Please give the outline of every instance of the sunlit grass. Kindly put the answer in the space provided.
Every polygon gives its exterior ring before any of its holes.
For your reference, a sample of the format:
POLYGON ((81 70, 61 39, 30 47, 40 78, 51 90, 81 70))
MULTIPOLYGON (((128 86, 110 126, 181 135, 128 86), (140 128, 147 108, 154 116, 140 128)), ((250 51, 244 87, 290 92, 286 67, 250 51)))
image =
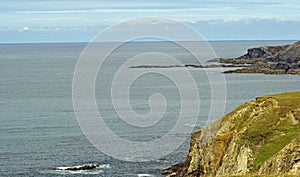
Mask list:
MULTIPOLYGON (((290 93, 286 93, 259 97, 255 104, 251 103, 247 103, 237 108, 236 110, 246 110, 241 112, 239 116, 231 121, 234 121, 234 127, 232 127, 232 130, 236 129, 240 131, 247 126, 247 130, 241 134, 240 143, 247 145, 252 149, 255 155, 255 159, 254 164, 256 171, 267 160, 271 158, 275 154, 281 150, 290 142, 295 138, 300 135, 300 123, 294 125, 291 120, 286 116, 292 112, 296 120, 300 121, 300 111, 297 109, 300 109, 300 92, 292 92, 290 93), (252 115, 254 111, 256 114, 252 115), (276 104, 278 101, 278 105, 276 104)), ((234 111, 225 117, 224 121, 231 119, 231 118, 236 111, 234 111)))

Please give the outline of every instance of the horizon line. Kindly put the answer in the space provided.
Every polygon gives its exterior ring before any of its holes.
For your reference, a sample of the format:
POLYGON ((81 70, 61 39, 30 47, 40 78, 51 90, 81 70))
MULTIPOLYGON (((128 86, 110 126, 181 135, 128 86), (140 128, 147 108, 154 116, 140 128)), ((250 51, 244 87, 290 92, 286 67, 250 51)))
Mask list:
MULTIPOLYGON (((175 42, 245 42, 264 41, 297 41, 300 39, 223 39, 225 40, 222 39, 218 40, 212 40, 194 41, 172 41, 175 42)), ((0 45, 11 44, 81 44, 86 43, 86 44, 94 42, 92 41, 40 41, 34 42, 34 41, 32 42, 0 42, 0 45)), ((151 43, 168 42, 173 42, 171 41, 162 41, 156 40, 158 41, 152 40, 148 40, 143 41, 129 41, 125 43, 151 43)), ((124 41, 104 41, 102 42, 96 42, 99 43, 124 43, 124 41)))

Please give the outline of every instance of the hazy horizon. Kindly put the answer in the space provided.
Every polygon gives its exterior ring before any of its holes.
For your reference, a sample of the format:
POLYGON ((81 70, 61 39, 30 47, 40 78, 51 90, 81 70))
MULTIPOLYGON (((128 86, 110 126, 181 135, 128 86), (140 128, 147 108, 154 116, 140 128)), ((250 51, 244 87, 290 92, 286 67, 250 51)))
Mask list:
MULTIPOLYGON (((93 41, 35 41, 31 42, 25 41, 23 42, 0 42, 0 45, 11 44, 87 44, 93 41)), ((199 41, 202 42, 265 42, 277 42, 275 41, 282 42, 282 41, 289 42, 287 41, 294 42, 299 41, 299 39, 291 39, 283 40, 285 39, 279 40, 271 40, 273 39, 265 40, 255 40, 257 39, 250 40, 246 40, 240 39, 238 40, 215 40, 199 41)), ((129 42, 126 43, 156 43, 171 42, 169 41, 131 41, 129 42)), ((122 41, 116 42, 111 42, 107 41, 109 42, 100 42, 103 43, 123 43, 122 41)), ((179 41, 182 42, 197 42, 195 41, 179 41)))
POLYGON ((99 1, 93 0, 84 1, 82 0, 69 1, 65 0, 28 0, 25 2, 21 0, 4 0, 0 2, 0 20, 1 18, 0 33, 1 43, 37 43, 41 42, 45 43, 52 42, 87 42, 93 39, 96 35, 113 25, 131 19, 143 17, 149 17, 169 18, 189 26, 193 28, 209 41, 228 40, 296 40, 300 38, 299 33, 296 29, 300 26, 300 2, 293 0, 286 1, 270 0, 262 2, 258 0, 247 0, 243 1, 233 0, 191 0, 183 2, 178 0, 164 0, 160 1, 156 0, 149 1, 125 0, 110 1, 104 0, 99 1))

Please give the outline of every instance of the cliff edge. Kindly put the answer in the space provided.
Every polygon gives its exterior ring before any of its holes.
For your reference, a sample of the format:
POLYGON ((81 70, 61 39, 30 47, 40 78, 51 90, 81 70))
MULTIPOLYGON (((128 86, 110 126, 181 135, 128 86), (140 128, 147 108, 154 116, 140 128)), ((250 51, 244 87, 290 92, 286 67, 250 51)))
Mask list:
POLYGON ((286 93, 259 97, 240 106, 211 125, 193 133, 190 142, 190 149, 185 162, 176 165, 162 171, 163 174, 169 174, 169 176, 195 177, 202 176, 226 176, 233 175, 262 174, 281 175, 279 174, 300 175, 300 92, 286 93), (214 132, 212 127, 217 128, 214 132))

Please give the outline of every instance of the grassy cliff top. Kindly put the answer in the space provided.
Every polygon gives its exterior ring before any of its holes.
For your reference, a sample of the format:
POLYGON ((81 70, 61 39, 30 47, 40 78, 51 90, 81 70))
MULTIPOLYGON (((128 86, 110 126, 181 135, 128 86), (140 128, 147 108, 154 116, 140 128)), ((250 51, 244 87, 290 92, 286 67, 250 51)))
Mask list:
POLYGON ((272 97, 280 99, 300 99, 300 92, 288 92, 284 93, 276 94, 264 96, 265 97, 272 97))
POLYGON ((291 93, 286 93, 270 95, 259 97, 254 101, 249 102, 242 105, 232 112, 223 118, 222 124, 228 124, 229 121, 233 125, 230 130, 240 130, 247 128, 241 135, 241 143, 249 145, 256 154, 255 163, 256 167, 258 168, 267 160, 286 146, 287 144, 300 135, 300 114, 300 92, 289 92, 291 93))

